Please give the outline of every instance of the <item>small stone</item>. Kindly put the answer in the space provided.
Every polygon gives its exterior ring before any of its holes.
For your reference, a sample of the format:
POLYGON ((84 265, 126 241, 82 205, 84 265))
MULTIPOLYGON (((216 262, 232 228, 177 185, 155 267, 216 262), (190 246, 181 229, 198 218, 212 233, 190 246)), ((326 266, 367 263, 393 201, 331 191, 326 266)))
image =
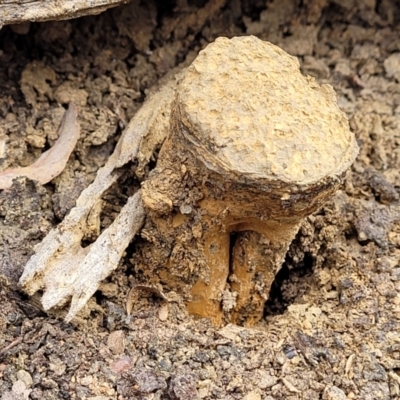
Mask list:
POLYGON ((169 387, 169 394, 171 399, 178 400, 190 400, 198 398, 198 395, 196 387, 196 380, 195 376, 188 371, 184 370, 177 373, 177 374, 172 376, 171 381, 169 387))
POLYGON ((84 377, 80 380, 80 384, 84 386, 88 386, 92 384, 93 380, 93 377, 89 375, 84 377))
POLYGON ((391 183, 389 183, 383 175, 379 173, 374 173, 370 179, 370 185, 375 194, 379 199, 381 203, 385 204, 389 204, 398 200, 399 200, 399 194, 391 183))
POLYGON ((172 364, 169 358, 165 358, 161 360, 160 360, 158 364, 160 370, 165 371, 171 371, 172 367, 172 364))
POLYGON ((232 352, 231 346, 219 345, 216 349, 218 353, 221 357, 225 357, 229 356, 232 352))
POLYGON ((257 378, 258 386, 260 389, 264 389, 269 388, 273 386, 277 383, 277 379, 273 376, 272 376, 265 371, 258 371, 257 378))
POLYGON ((31 376, 27 371, 23 370, 19 370, 17 373, 17 377, 19 381, 20 379, 26 386, 28 388, 32 385, 33 381, 31 376))
POLYGON ((136 391, 142 394, 146 394, 154 392, 157 390, 163 390, 167 388, 167 384, 165 379, 162 375, 158 375, 155 371, 151 370, 142 370, 137 372, 133 376, 133 378, 136 383, 136 391))
POLYGON ((329 385, 324 390, 322 399, 325 400, 346 400, 347 398, 346 394, 340 389, 338 387, 329 385))
POLYGON ((192 211, 193 210, 191 206, 189 205, 181 205, 180 208, 180 212, 183 214, 190 214, 192 211))
POLYGON ((166 321, 168 318, 169 313, 169 309, 168 304, 163 304, 165 305, 161 306, 158 312, 158 317, 160 320, 161 321, 166 321))
POLYGON ((1 400, 14 400, 15 398, 12 392, 11 391, 7 391, 2 395, 1 400))
POLYGON ((115 354, 120 354, 124 352, 125 344, 125 336, 123 331, 119 330, 110 333, 109 338, 108 336, 107 344, 110 350, 115 354))
POLYGON ((12 392, 17 395, 20 395, 24 393, 26 389, 26 387, 25 383, 21 380, 17 380, 13 385, 12 388, 12 392))
POLYGON ((111 369, 115 372, 117 373, 121 373, 130 369, 132 365, 132 361, 130 357, 128 356, 123 356, 117 360, 111 365, 111 369))
POLYGON ((208 396, 209 392, 208 388, 201 388, 198 392, 198 396, 201 400, 202 399, 208 396))
POLYGON ((384 62, 384 66, 386 74, 389 78, 394 78, 398 81, 400 81, 400 54, 399 52, 391 54, 389 57, 386 58, 384 62))
POLYGON ((245 395, 246 396, 242 399, 245 400, 261 400, 261 396, 258 392, 254 391, 252 391, 245 395))

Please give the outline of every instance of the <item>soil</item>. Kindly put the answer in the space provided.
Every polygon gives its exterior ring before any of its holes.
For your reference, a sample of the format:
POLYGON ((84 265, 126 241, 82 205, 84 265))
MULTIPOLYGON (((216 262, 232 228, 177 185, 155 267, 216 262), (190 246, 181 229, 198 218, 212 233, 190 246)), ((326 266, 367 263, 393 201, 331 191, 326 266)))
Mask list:
MULTIPOLYGON (((326 1, 197 0, 158 2, 151 0, 144 2, 136 1, 101 14, 74 20, 10 26, 0 30, 0 169, 29 165, 57 139, 57 129, 68 102, 78 104, 81 136, 64 172, 46 186, 21 178, 0 195, 0 399, 206 399, 285 400, 400 399, 400 40, 400 4, 394 0, 326 1), (146 272, 135 267, 134 259, 145 235, 130 246, 119 268, 104 282, 87 307, 86 313, 71 324, 64 323, 55 313, 44 314, 37 297, 27 298, 18 288, 18 279, 36 244, 69 212, 82 189, 90 183, 110 155, 122 131, 153 86, 176 65, 188 65, 202 48, 219 36, 253 35, 276 44, 300 60, 303 72, 335 87, 340 108, 346 113, 361 150, 341 190, 323 208, 305 220, 271 289, 262 321, 252 328, 230 325, 214 328, 208 320, 190 317, 178 292, 146 286, 146 272)), ((121 208, 119 201, 130 189, 121 186, 106 195, 101 227, 107 227, 121 208)))

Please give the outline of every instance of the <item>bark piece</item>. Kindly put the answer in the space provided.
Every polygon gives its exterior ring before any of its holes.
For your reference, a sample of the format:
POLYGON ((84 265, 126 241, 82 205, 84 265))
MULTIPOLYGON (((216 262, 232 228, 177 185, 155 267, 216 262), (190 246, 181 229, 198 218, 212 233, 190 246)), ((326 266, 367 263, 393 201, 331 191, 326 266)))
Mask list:
POLYGON ((58 138, 53 147, 45 152, 30 166, 17 168, 6 170, 0 173, 0 190, 10 188, 14 179, 20 176, 25 176, 42 184, 46 184, 61 173, 64 169, 79 137, 80 131, 79 125, 77 122, 77 110, 75 105, 71 103, 62 120, 58 133, 58 138))
POLYGON ((0 29, 3 25, 20 23, 26 21, 37 21, 58 20, 74 18, 90 14, 98 14, 111 7, 114 7, 122 3, 127 3, 129 0, 96 0, 96 2, 88 0, 44 0, 46 1, 38 0, 7 0, 0 3, 0 29))
POLYGON ((21 288, 30 295, 41 289, 46 289, 42 299, 43 308, 47 310, 72 298, 72 304, 65 321, 70 321, 79 311, 97 289, 101 281, 107 277, 118 265, 123 252, 131 240, 143 224, 144 214, 140 191, 130 198, 112 225, 101 234, 94 243, 87 247, 81 247, 82 238, 98 236, 101 210, 101 196, 121 175, 119 168, 134 159, 138 164, 138 170, 144 169, 154 150, 165 137, 167 133, 169 111, 176 82, 172 79, 148 99, 126 128, 115 150, 104 167, 99 170, 95 180, 78 198, 76 206, 56 228, 52 230, 36 248, 36 254, 29 260, 20 279, 21 288))

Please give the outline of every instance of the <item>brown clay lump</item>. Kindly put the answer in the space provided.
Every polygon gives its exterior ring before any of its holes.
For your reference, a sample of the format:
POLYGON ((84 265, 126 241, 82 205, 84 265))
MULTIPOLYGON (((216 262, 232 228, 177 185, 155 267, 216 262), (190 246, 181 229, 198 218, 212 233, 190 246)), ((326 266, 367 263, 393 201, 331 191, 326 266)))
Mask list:
POLYGON ((192 314, 211 318, 215 324, 220 324, 223 319, 234 322, 245 320, 251 324, 260 319, 264 302, 275 274, 279 270, 290 243, 297 232, 303 218, 318 209, 338 188, 343 181, 344 173, 350 166, 358 153, 358 148, 344 113, 338 107, 335 93, 329 84, 320 86, 312 77, 306 77, 301 74, 298 61, 273 44, 250 37, 219 38, 202 51, 187 70, 176 91, 176 96, 172 106, 170 134, 162 149, 158 166, 151 179, 143 184, 143 199, 150 212, 162 214, 182 205, 186 200, 176 194, 182 192, 182 183, 189 174, 201 193, 200 200, 190 205, 202 220, 203 232, 199 245, 203 250, 205 271, 192 288, 188 308, 192 314), (262 234, 273 254, 267 259, 244 252, 244 257, 259 260, 252 273, 230 253, 230 233, 245 231, 262 234), (228 290, 234 300, 230 306, 225 307, 222 300, 228 290), (164 171, 177 171, 174 178, 168 179, 164 171))
POLYGON ((298 61, 273 44, 251 37, 220 38, 203 50, 188 69, 185 78, 178 88, 176 104, 182 123, 186 128, 183 135, 188 145, 209 168, 222 173, 228 171, 243 179, 280 181, 287 185, 313 185, 326 178, 341 175, 353 161, 357 151, 354 136, 350 131, 345 114, 338 109, 335 91, 328 85, 318 85, 312 77, 306 77, 301 74, 298 61))

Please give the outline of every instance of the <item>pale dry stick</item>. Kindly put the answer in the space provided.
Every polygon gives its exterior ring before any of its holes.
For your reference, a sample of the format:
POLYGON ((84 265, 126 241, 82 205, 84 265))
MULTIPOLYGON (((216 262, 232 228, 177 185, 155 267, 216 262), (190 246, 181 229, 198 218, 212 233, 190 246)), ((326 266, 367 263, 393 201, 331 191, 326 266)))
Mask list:
POLYGON ((117 267, 123 252, 144 221, 139 192, 129 199, 120 214, 110 227, 90 246, 82 247, 81 240, 99 231, 99 217, 101 209, 101 196, 117 180, 121 172, 117 169, 132 160, 138 162, 138 169, 143 169, 154 150, 166 136, 171 102, 173 97, 175 84, 172 80, 147 100, 128 125, 115 150, 104 167, 99 170, 95 180, 79 197, 76 205, 61 223, 49 233, 41 243, 36 246, 35 253, 28 262, 20 279, 21 288, 31 295, 41 289, 46 289, 42 301, 45 310, 62 303, 72 296, 72 307, 66 319, 70 320, 84 305, 97 288, 101 280, 107 276, 117 267))
MULTIPOLYGON (((195 271, 201 277, 191 289, 192 299, 188 304, 189 313, 202 317, 209 317, 215 325, 221 325, 224 315, 220 302, 229 286, 228 277, 236 284, 235 290, 240 308, 233 311, 240 314, 246 311, 246 303, 252 302, 248 286, 254 285, 251 274, 231 272, 230 236, 231 232, 254 231, 260 233, 269 244, 270 252, 263 267, 264 285, 268 290, 303 219, 316 210, 333 195, 343 181, 344 174, 356 157, 358 148, 345 116, 338 108, 335 93, 329 85, 319 86, 314 79, 301 74, 298 61, 276 46, 253 37, 239 37, 231 39, 219 38, 202 51, 188 69, 178 88, 172 109, 170 134, 163 146, 158 164, 150 180, 144 182, 142 195, 145 206, 156 220, 184 205, 188 208, 202 225, 201 247, 203 251, 205 271, 195 271), (202 193, 201 200, 195 203, 180 197, 186 181, 202 193)), ((169 265, 169 271, 182 268, 178 259, 179 265, 169 265)), ((235 268, 248 268, 237 263, 233 260, 235 268)), ((232 317, 227 310, 225 317, 229 322, 232 317)), ((258 306, 259 319, 262 315, 262 307, 258 306)), ((236 306, 228 303, 225 310, 236 306)))
POLYGON ((98 14, 109 8, 126 2, 128 0, 96 0, 96 2, 88 0, 48 0, 44 1, 40 0, 8 0, 0 2, 0 30, 3 25, 20 23, 26 21, 37 21, 58 20, 74 18, 90 14, 98 14))
POLYGON ((0 360, 8 351, 16 346, 21 343, 23 338, 21 336, 10 343, 1 350, 0 351, 0 360))
POLYGON ((6 170, 0 173, 0 190, 10 188, 13 180, 20 176, 25 176, 42 184, 46 184, 61 173, 64 170, 70 156, 75 147, 80 134, 80 129, 77 120, 77 109, 75 105, 71 103, 64 115, 58 131, 58 138, 54 145, 40 156, 34 163, 28 166, 6 170))
MULTIPOLYGON (((134 196, 130 197, 120 213, 108 229, 103 232, 92 245, 90 250, 79 266, 79 274, 75 280, 74 290, 72 294, 72 300, 70 309, 64 320, 68 322, 76 315, 87 302, 97 289, 100 282, 104 279, 118 266, 123 253, 134 236, 143 225, 145 215, 142 203, 140 190, 134 196), (107 248, 107 257, 104 257, 103 249, 107 248)), ((41 302, 46 310, 59 303, 59 293, 54 286, 49 286, 41 302)))

